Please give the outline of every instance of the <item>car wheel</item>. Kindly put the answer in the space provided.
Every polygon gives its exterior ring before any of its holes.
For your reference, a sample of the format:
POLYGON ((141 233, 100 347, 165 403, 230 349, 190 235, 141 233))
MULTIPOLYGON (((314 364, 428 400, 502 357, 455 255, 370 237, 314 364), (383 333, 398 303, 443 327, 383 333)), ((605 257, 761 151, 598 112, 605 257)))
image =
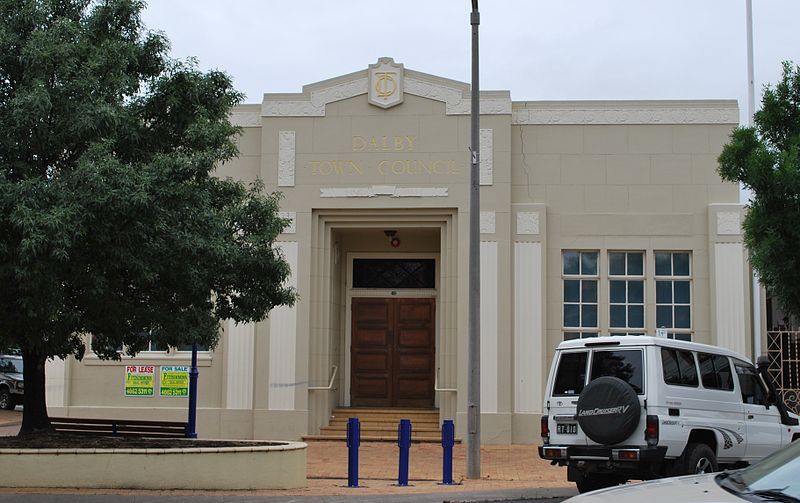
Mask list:
POLYGON ((580 480, 575 482, 579 493, 584 493, 592 491, 615 486, 624 483, 618 479, 610 477, 593 477, 585 476, 580 480))
POLYGON ((0 409, 11 410, 15 408, 15 404, 13 398, 10 393, 8 389, 4 388, 0 390, 0 409))
POLYGON ((718 466, 716 457, 713 451, 708 445, 700 443, 692 443, 687 446, 682 458, 681 469, 683 474, 689 475, 694 474, 712 473, 718 471, 718 466))

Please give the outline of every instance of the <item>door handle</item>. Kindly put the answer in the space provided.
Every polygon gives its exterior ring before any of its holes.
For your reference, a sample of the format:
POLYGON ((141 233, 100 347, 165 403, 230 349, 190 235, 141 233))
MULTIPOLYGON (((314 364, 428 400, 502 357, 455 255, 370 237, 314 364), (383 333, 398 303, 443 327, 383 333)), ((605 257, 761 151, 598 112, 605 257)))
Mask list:
POLYGON ((747 418, 750 419, 754 419, 754 415, 750 414, 748 414, 747 418))

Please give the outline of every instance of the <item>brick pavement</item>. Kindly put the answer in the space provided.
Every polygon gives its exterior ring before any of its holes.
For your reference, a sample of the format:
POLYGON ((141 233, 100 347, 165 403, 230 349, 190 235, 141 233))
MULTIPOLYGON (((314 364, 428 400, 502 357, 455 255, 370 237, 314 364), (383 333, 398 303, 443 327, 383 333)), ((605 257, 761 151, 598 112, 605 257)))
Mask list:
MULTIPOLYGON (((456 493, 529 489, 573 489, 574 485, 566 481, 566 469, 552 466, 539 458, 535 445, 484 445, 481 450, 482 479, 474 480, 466 479, 466 444, 457 444, 454 449, 453 477, 455 484, 451 486, 441 486, 442 468, 442 447, 438 444, 412 443, 410 454, 409 487, 396 486, 398 469, 398 446, 392 442, 366 442, 361 444, 359 451, 359 488, 347 488, 347 449, 344 441, 308 441, 307 460, 308 486, 303 489, 280 491, 240 491, 223 493, 230 494, 274 496, 347 496, 419 494, 424 493, 456 493)), ((0 435, 15 435, 21 419, 21 411, 0 411, 0 435)), ((47 489, 39 491, 47 493, 112 494, 128 494, 132 491, 67 489, 59 490, 47 489)), ((153 494, 186 495, 197 494, 190 491, 136 491, 136 494, 153 494)), ((0 493, 38 492, 34 490, 0 489, 0 493)))

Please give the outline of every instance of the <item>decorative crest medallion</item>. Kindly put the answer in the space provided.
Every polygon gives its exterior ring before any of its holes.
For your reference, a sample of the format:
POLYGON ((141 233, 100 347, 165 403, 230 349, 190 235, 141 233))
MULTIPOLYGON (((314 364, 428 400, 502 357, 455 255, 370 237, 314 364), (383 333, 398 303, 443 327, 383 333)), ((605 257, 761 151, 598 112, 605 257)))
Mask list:
POLYGON ((368 102, 382 108, 389 108, 402 103, 404 94, 403 87, 403 65, 395 63, 392 58, 380 58, 376 64, 369 65, 368 102))

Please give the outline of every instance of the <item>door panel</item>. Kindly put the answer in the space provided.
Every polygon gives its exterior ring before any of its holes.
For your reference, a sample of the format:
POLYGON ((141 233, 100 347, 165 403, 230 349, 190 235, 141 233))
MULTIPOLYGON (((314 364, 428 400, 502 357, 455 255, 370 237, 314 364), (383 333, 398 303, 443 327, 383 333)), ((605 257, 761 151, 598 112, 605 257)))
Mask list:
POLYGON ((352 301, 351 356, 351 405, 357 406, 389 407, 392 402, 392 328, 394 321, 394 313, 386 299, 357 298, 352 301))
POLYGON ((380 298, 354 298, 352 305, 351 384, 351 405, 356 406, 399 407, 432 407, 434 403, 435 328, 435 300, 428 298, 412 299, 380 298))
POLYGON ((435 330, 434 299, 396 299, 398 315, 396 323, 397 340, 395 348, 394 384, 395 406, 406 407, 432 407, 434 402, 434 394, 433 390, 435 330))

